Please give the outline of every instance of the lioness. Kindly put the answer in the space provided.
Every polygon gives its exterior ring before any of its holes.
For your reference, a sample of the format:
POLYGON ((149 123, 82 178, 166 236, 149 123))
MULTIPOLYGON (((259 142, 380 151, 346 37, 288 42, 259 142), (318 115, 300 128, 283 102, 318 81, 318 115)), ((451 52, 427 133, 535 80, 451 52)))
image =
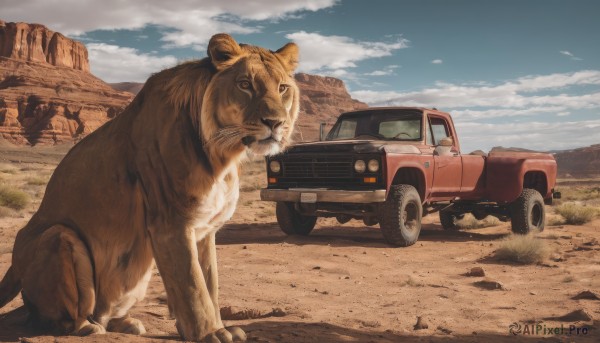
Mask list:
POLYGON ((129 316, 129 309, 145 295, 154 257, 167 292, 169 306, 176 319, 176 327, 184 340, 226 342, 245 340, 245 333, 239 328, 224 328, 219 311, 215 232, 232 216, 239 196, 238 164, 249 153, 262 155, 278 153, 288 144, 299 109, 299 93, 293 77, 298 58, 298 47, 291 42, 275 52, 258 47, 240 44, 227 34, 216 34, 209 42, 207 58, 179 65, 151 76, 141 91, 123 113, 88 136, 70 150, 52 175, 39 208, 25 227, 18 232, 14 245, 12 263, 0 285, 0 308, 15 297, 21 289, 24 302, 37 322, 57 328, 62 332, 83 335, 109 331, 142 334, 146 331, 141 322, 129 316))

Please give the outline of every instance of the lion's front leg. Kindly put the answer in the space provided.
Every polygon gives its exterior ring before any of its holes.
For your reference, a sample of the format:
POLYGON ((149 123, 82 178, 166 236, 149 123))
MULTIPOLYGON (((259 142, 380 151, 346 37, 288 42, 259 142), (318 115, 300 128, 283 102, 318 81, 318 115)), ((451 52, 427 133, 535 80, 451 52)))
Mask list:
POLYGON ((209 342, 221 343, 226 342, 232 342, 231 334, 224 329, 221 322, 216 317, 213 304, 199 263, 194 231, 190 228, 173 229, 169 230, 152 228, 150 231, 155 259, 167 292, 168 300, 172 307, 177 323, 177 328, 181 336, 186 340, 197 341, 204 339, 209 342))
MULTIPOLYGON (((211 233, 197 243, 199 261, 206 283, 214 308, 216 318, 221 327, 223 326, 220 313, 220 309, 218 299, 218 274, 216 250, 215 237, 215 233, 211 233)), ((238 327, 228 327, 227 330, 231 333, 233 341, 246 341, 246 335, 242 329, 238 327)))

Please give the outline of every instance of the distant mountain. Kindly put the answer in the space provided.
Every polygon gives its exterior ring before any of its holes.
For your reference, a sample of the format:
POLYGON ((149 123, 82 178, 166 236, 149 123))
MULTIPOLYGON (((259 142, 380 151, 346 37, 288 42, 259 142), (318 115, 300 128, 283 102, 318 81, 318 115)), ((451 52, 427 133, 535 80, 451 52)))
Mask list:
POLYGON ((558 172, 560 177, 600 177, 600 144, 595 144, 588 147, 573 149, 555 153, 554 155, 558 165, 558 172))
POLYGON ((140 92, 143 87, 144 83, 132 82, 121 82, 117 83, 109 83, 110 86, 114 89, 119 91, 128 92, 133 94, 136 95, 140 92))
POLYGON ((72 141, 88 134, 121 112, 133 98, 132 94, 115 90, 104 82, 90 73, 87 50, 82 43, 72 40, 39 24, 7 23, 0 21, 0 135, 8 142, 19 144, 52 144, 72 141))

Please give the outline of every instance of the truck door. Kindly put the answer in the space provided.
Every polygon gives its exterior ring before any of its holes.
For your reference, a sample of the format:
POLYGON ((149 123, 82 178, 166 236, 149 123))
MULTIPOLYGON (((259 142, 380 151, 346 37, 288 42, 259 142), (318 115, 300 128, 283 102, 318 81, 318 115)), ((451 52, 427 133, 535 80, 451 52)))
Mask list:
POLYGON ((432 197, 447 197, 451 198, 459 195, 460 193, 462 178, 462 161, 456 143, 455 137, 452 137, 448 122, 443 117, 437 117, 433 115, 429 115, 429 129, 427 133, 431 136, 431 140, 428 136, 428 144, 432 144, 436 148, 444 138, 452 138, 452 147, 443 151, 445 149, 435 149, 434 156, 434 172, 433 183, 431 193, 432 197))

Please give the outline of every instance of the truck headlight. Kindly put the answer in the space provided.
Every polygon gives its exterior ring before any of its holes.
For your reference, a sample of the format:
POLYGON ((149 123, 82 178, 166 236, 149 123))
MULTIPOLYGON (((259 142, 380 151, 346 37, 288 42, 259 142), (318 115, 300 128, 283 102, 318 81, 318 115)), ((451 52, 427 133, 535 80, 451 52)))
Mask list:
POLYGON ((281 165, 279 161, 273 160, 274 161, 270 161, 269 165, 269 169, 274 173, 279 173, 281 169, 281 165))
POLYGON ((368 169, 369 171, 374 173, 378 171, 379 169, 379 162, 375 159, 370 159, 368 163, 368 169))
POLYGON ((362 160, 357 160, 354 165, 354 168, 356 172, 361 173, 365 172, 366 168, 366 165, 364 161, 362 160))

